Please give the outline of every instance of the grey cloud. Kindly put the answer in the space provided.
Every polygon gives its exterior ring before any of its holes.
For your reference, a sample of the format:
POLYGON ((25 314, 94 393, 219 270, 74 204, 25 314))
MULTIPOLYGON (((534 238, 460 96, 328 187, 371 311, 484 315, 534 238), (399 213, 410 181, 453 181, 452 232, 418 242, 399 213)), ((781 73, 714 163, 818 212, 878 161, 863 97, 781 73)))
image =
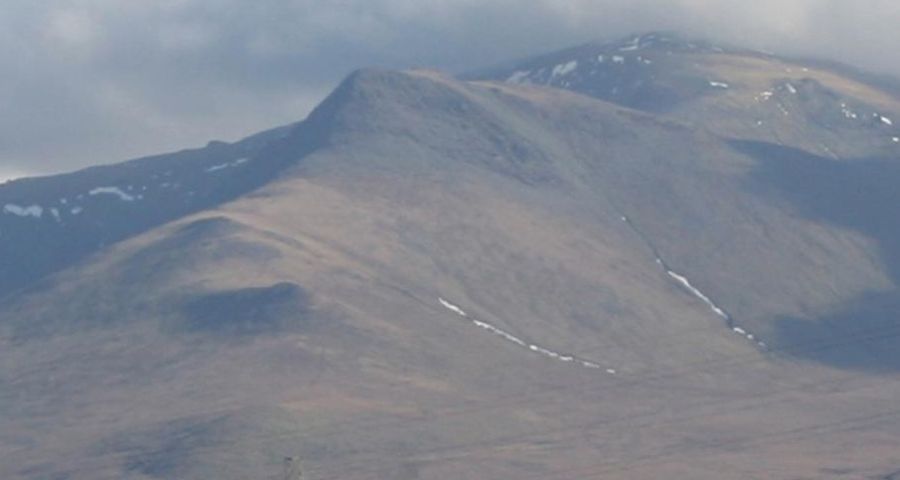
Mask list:
POLYGON ((66 1, 6 0, 0 8, 0 61, 5 67, 0 78, 0 171, 52 172, 201 144, 212 138, 230 139, 302 118, 337 81, 353 69, 365 66, 404 67, 429 66, 458 71, 596 39, 612 38, 644 30, 675 30, 781 53, 828 57, 868 69, 900 74, 900 63, 890 52, 900 44, 900 4, 894 0, 845 1, 841 0, 744 1, 724 0, 422 0, 272 0, 258 3, 239 0, 168 0, 124 2, 118 0, 66 1))

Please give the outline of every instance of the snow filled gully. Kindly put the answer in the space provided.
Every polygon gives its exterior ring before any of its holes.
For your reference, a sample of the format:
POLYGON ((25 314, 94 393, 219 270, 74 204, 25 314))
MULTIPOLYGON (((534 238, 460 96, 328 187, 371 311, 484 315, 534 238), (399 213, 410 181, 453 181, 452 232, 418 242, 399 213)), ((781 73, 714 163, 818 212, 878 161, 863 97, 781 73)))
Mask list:
POLYGON ((687 277, 671 269, 668 265, 661 257, 653 244, 633 225, 628 217, 622 215, 621 220, 627 224, 632 231, 641 238, 654 254, 656 263, 664 270, 666 274, 689 293, 704 303, 714 313, 725 321, 726 325, 734 332, 764 350, 768 348, 766 343, 760 340, 753 334, 746 329, 736 324, 732 317, 709 297, 691 283, 687 277))
MULTIPOLYGON (((439 296, 439 301, 442 306, 454 313, 472 322, 473 325, 485 330, 523 348, 557 361, 568 363, 585 368, 591 369, 604 370, 599 364, 572 355, 562 354, 554 351, 534 344, 529 343, 505 331, 490 324, 470 317, 463 309, 439 296)), ((616 369, 608 368, 604 372, 613 375, 617 373, 616 369)))

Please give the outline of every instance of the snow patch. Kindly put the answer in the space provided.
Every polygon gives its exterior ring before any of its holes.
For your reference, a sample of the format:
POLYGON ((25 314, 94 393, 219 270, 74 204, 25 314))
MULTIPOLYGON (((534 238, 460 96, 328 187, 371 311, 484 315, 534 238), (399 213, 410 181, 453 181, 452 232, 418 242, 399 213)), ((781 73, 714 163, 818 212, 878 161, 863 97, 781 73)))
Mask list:
POLYGON ((225 169, 239 166, 248 162, 250 158, 240 158, 233 161, 215 165, 209 167, 205 169, 205 172, 210 173, 220 171, 225 169))
MULTIPOLYGON (((510 342, 546 357, 566 363, 572 363, 577 361, 582 366, 587 368, 598 369, 602 368, 600 365, 586 360, 578 359, 574 356, 559 353, 535 344, 527 343, 523 340, 489 323, 474 319, 469 317, 462 308, 448 301, 441 297, 438 298, 439 303, 449 310, 465 318, 469 318, 475 326, 490 332, 510 342)), ((606 369, 607 373, 615 374, 617 372, 613 369, 606 369)))
POLYGON ((716 88, 727 89, 729 88, 729 84, 724 82, 713 81, 709 81, 709 85, 712 87, 716 88))
POLYGON ((510 75, 505 82, 515 84, 520 84, 524 83, 531 72, 529 71, 517 71, 510 75))
POLYGON ((798 92, 796 88, 790 83, 786 83, 785 88, 792 94, 797 94, 798 92))
POLYGON ((554 67, 551 77, 554 78, 559 76, 563 76, 567 75, 577 69, 578 65, 578 62, 573 60, 564 64, 560 64, 554 67))
POLYGON ((476 320, 473 320, 473 323, 480 328, 484 329, 520 346, 525 347, 529 346, 525 342, 517 337, 506 332, 488 323, 476 320))
POLYGON ((642 36, 636 36, 631 39, 625 44, 621 46, 618 50, 624 52, 630 51, 634 51, 643 47, 641 45, 643 38, 642 36))
POLYGON ((616 55, 612 57, 612 59, 613 63, 620 64, 624 64, 625 62, 625 57, 616 55))
POLYGON ((845 117, 845 118, 852 119, 857 119, 858 115, 849 108, 846 103, 841 103, 841 106, 842 112, 845 117))
POLYGON ((25 207, 14 204, 6 204, 3 210, 5 213, 15 215, 21 217, 33 217, 39 219, 43 216, 43 207, 37 205, 33 205, 25 207))
POLYGON ((210 173, 218 171, 223 170, 230 167, 230 163, 226 163, 222 164, 214 165, 204 170, 207 172, 210 173))
POLYGON ((893 125, 893 123, 892 119, 889 118, 884 116, 880 116, 880 121, 885 124, 891 126, 893 125))
POLYGON ((454 312, 463 317, 469 316, 459 307, 449 302, 442 298, 439 298, 439 302, 446 308, 454 312))
POLYGON ((702 301, 716 314, 726 320, 730 320, 729 315, 716 305, 712 300, 691 284, 687 278, 671 270, 666 270, 666 272, 669 276, 677 281, 696 297, 702 301))
MULTIPOLYGON (((702 301, 717 315, 726 321, 734 332, 746 338, 751 342, 755 342, 762 348, 767 348, 763 342, 757 342, 755 336, 742 327, 734 325, 730 316, 697 288, 691 284, 687 278, 667 268, 666 273, 684 287, 696 297, 702 301)), ((660 262, 662 260, 656 259, 660 262)))
POLYGON ((91 190, 87 193, 92 196, 105 195, 110 195, 117 196, 120 200, 128 202, 132 202, 139 198, 126 193, 118 187, 99 187, 91 190))
POLYGON ((83 212, 83 208, 81 207, 75 207, 70 210, 70 212, 71 214, 76 216, 82 213, 83 212))

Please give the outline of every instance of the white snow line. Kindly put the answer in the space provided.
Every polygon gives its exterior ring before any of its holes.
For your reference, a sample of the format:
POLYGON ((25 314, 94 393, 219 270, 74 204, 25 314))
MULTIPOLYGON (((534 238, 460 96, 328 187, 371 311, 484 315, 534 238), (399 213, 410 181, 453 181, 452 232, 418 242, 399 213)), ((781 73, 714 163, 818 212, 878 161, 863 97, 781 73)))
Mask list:
POLYGON ((90 196, 105 195, 111 195, 119 197, 123 201, 129 202, 133 202, 137 197, 128 194, 123 191, 117 187, 99 187, 95 188, 88 192, 90 196))
MULTIPOLYGON (((712 300, 691 284, 687 278, 672 271, 667 269, 666 273, 671 277, 677 281, 694 295, 705 303, 712 311, 731 324, 732 318, 723 310, 715 304, 712 300)), ((756 336, 739 326, 732 326, 731 329, 736 333, 746 338, 752 342, 756 342, 756 336)), ((766 345, 762 342, 757 342, 761 348, 766 348, 766 345)))
POLYGON ((690 281, 685 277, 671 270, 666 270, 666 273, 671 277, 683 285, 685 288, 702 301, 715 313, 724 319, 730 320, 730 317, 708 297, 690 283, 690 281))
MULTIPOLYGON (((575 356, 566 355, 544 348, 538 345, 527 343, 521 339, 507 332, 488 323, 469 317, 461 308, 442 298, 438 297, 440 304, 449 310, 465 318, 468 318, 475 326, 488 331, 503 338, 508 341, 514 343, 531 351, 556 360, 566 363, 571 363, 576 361, 575 356)), ((603 368, 594 363, 584 360, 579 360, 580 365, 587 368, 598 369, 603 368)), ((606 369, 607 373, 615 374, 615 369, 606 369)))
POLYGON ((522 340, 501 330, 497 329, 496 333, 504 338, 509 341, 523 347, 527 344, 522 340))
POLYGON ((477 326, 484 329, 489 331, 497 335, 502 337, 508 341, 515 343, 523 347, 529 346, 522 340, 488 323, 472 319, 473 323, 477 326))
POLYGON ((230 163, 223 163, 225 164, 220 164, 214 165, 204 170, 208 173, 212 173, 218 171, 223 170, 230 167, 230 163))
POLYGON ((449 302, 442 298, 439 298, 439 302, 446 308, 454 312, 463 317, 467 317, 467 315, 462 309, 455 305, 449 302))
POLYGON ((237 167, 248 162, 249 162, 249 158, 243 157, 245 158, 240 158, 233 161, 220 164, 214 165, 205 169, 205 172, 211 173, 223 170, 228 168, 237 167))

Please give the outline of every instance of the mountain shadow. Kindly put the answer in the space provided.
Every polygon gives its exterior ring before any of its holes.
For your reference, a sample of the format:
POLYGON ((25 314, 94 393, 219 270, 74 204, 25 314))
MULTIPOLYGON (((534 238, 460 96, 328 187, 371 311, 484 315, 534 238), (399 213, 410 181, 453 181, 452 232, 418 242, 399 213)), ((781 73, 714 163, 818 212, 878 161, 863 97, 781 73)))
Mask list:
MULTIPOLYGON (((884 158, 870 158, 835 160, 796 149, 763 142, 733 141, 732 147, 756 159, 758 164, 748 181, 748 187, 757 193, 787 200, 802 215, 812 220, 854 230, 876 241, 880 249, 881 261, 895 284, 900 284, 900 222, 897 215, 897 207, 900 203, 900 161, 884 158)), ((900 372, 900 288, 885 292, 870 292, 846 303, 831 313, 815 319, 783 318, 776 320, 774 344, 793 356, 841 368, 880 372, 900 372)))
POLYGON ((216 335, 237 336, 253 335, 278 331, 293 327, 301 327, 311 316, 310 296, 304 289, 293 283, 282 282, 271 286, 236 289, 192 296, 182 307, 183 321, 176 328, 181 331, 216 335))

